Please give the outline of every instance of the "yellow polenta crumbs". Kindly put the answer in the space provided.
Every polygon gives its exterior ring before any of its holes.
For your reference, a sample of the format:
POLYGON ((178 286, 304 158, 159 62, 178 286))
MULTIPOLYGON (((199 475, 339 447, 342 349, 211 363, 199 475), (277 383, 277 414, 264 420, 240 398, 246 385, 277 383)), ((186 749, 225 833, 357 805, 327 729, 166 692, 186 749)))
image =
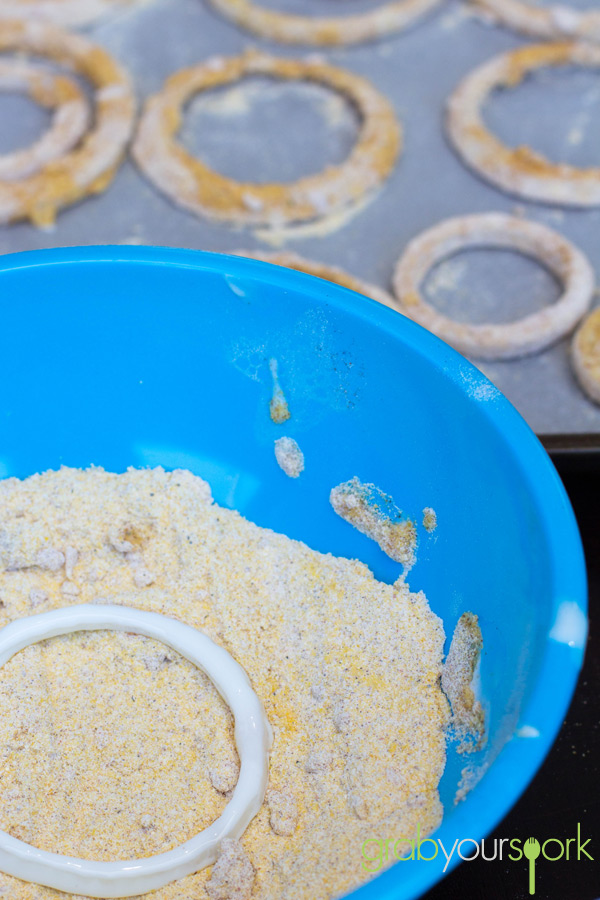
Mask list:
MULTIPOLYGON (((96 468, 85 471, 64 468, 22 480, 0 481, 0 626, 20 617, 78 603, 119 603, 175 617, 203 631, 230 652, 245 669, 263 703, 274 733, 268 790, 263 807, 239 841, 226 841, 216 865, 153 893, 152 900, 316 900, 338 896, 371 877, 361 866, 361 845, 366 839, 424 834, 438 826, 442 813, 437 788, 444 766, 448 706, 439 686, 445 632, 422 594, 411 594, 407 586, 378 583, 364 564, 319 553, 212 503, 208 485, 187 471, 133 470, 119 476, 96 468)), ((0 669, 0 828, 45 850, 103 860, 143 857, 169 850, 209 825, 224 809, 239 773, 231 715, 208 679, 175 652, 153 640, 136 635, 103 632, 71 634, 26 648, 0 669)), ((0 874, 2 900, 48 900, 65 895, 0 874)))

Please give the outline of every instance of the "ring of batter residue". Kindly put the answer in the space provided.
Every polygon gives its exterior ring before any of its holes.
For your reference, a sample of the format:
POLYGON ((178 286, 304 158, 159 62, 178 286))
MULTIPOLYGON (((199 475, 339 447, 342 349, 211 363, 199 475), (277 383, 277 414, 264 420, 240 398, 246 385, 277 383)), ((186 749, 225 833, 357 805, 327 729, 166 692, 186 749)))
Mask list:
POLYGON ((576 65, 587 68, 600 68, 600 47, 585 43, 564 42, 526 46, 495 57, 470 73, 457 87, 448 102, 447 126, 450 139, 462 160, 484 178, 505 191, 534 201, 580 207, 600 205, 600 167, 580 168, 564 163, 553 163, 527 146, 509 148, 487 129, 481 113, 482 106, 494 89, 516 87, 532 72, 543 67, 576 65))
POLYGON ((441 0, 397 0, 385 3, 370 11, 351 15, 332 17, 318 17, 289 14, 265 8, 251 0, 208 0, 211 5, 235 24, 261 37, 284 43, 325 46, 348 45, 372 41, 407 29, 428 13, 441 4, 441 0))
POLYGON ((44 22, 0 21, 0 52, 14 52, 43 57, 76 71, 89 80, 95 88, 95 106, 92 126, 74 146, 58 158, 51 159, 27 176, 14 181, 0 181, 0 224, 27 218, 40 227, 52 225, 58 210, 90 194, 102 192, 111 181, 122 159, 133 128, 135 105, 129 77, 107 52, 80 35, 71 34, 44 22))
POLYGON ((518 358, 538 352, 569 333, 589 308, 595 287, 594 271, 584 254, 561 235, 544 225, 498 213, 489 213, 448 219, 410 241, 396 268, 393 283, 400 310, 467 356, 491 360, 518 358), (538 260, 554 273, 564 286, 564 290, 557 302, 508 324, 469 324, 456 321, 442 314, 425 301, 421 292, 421 286, 427 274, 437 263, 459 251, 474 247, 512 249, 538 260))
POLYGON ((401 148, 401 130, 391 105, 367 80, 346 70, 315 61, 277 58, 257 52, 249 52, 234 58, 213 58, 200 65, 177 72, 168 79, 160 92, 147 101, 133 146, 134 158, 147 177, 176 203, 201 216, 238 225, 277 227, 301 221, 312 221, 353 206, 376 188, 391 172, 401 148), (174 139, 182 119, 182 107, 193 95, 257 75, 288 81, 306 81, 319 83, 347 97, 356 108, 362 119, 358 139, 348 158, 342 163, 291 183, 244 183, 221 175, 190 154, 174 139))
POLYGON ((73 79, 58 75, 23 60, 0 59, 0 91, 24 91, 43 107, 54 110, 50 127, 39 139, 29 146, 14 152, 0 155, 0 181, 16 181, 37 171, 45 164, 69 151, 80 139, 85 132, 89 118, 88 104, 79 86, 73 79))
POLYGON ((341 268, 307 259, 293 252, 236 251, 235 255, 271 263, 283 267, 306 273, 349 289, 357 293, 362 294, 398 312, 398 307, 393 297, 386 291, 351 275, 341 268))
POLYGON ((70 28, 87 26, 109 14, 130 6, 133 0, 0 0, 0 20, 13 19, 25 21, 50 23, 61 27, 70 28))
POLYGON ((571 350, 571 358, 574 371, 581 386, 587 395, 595 402, 600 404, 600 308, 596 308, 584 320, 577 331, 574 337, 571 350))
POLYGON ((235 721, 235 740, 240 760, 240 774, 232 796, 220 817, 202 832, 172 850, 153 856, 134 860, 109 862, 73 858, 41 850, 0 831, 0 871, 21 879, 65 892, 100 898, 130 897, 150 892, 214 863, 224 839, 240 837, 262 806, 268 777, 268 755, 271 743, 271 731, 260 700, 254 691, 244 670, 225 649, 197 630, 170 617, 125 606, 82 604, 16 620, 0 630, 0 666, 29 645, 49 638, 79 631, 111 630, 145 635, 171 647, 206 673, 232 711, 235 721))
POLYGON ((555 4, 545 7, 521 0, 474 0, 475 5, 492 14, 498 22, 524 34, 551 40, 574 39, 593 41, 600 41, 600 12, 594 10, 588 11, 578 10, 563 4, 555 4))

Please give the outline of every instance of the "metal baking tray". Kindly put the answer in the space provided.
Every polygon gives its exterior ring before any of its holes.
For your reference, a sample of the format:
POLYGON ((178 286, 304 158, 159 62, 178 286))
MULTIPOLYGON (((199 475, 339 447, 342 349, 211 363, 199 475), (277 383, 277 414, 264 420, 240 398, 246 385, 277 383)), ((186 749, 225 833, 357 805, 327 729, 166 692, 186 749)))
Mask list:
MULTIPOLYGON (((528 42, 506 29, 484 23, 463 4, 446 0, 436 13, 404 33, 378 43, 318 52, 332 63, 365 75, 392 100, 404 129, 404 150, 396 169, 372 202, 337 231, 327 234, 307 233, 285 245, 307 257, 345 267, 349 272, 387 288, 396 261, 409 239, 447 216, 483 211, 512 211, 555 228, 579 245, 600 272, 600 210, 567 210, 530 203, 501 193, 466 169, 447 144, 443 128, 445 100, 458 81, 475 66, 495 54, 528 42)), ((258 181, 291 180, 344 158, 357 132, 354 112, 343 99, 314 85, 288 85, 252 79, 191 102, 182 131, 183 142, 213 166, 234 177, 258 181)), ((53 231, 41 231, 26 223, 0 227, 0 253, 67 245, 123 242, 168 245, 223 251, 272 248, 253 232, 212 224, 170 204, 127 160, 106 192, 61 212, 53 231)), ((169 74, 213 55, 235 55, 251 45, 285 57, 316 53, 314 48, 295 48, 256 39, 220 17, 202 0, 147 0, 87 30, 88 36, 111 51, 132 74, 140 101, 158 89, 169 74)), ((551 157, 581 165, 598 165, 597 149, 600 144, 600 78, 596 72, 542 71, 517 89, 494 95, 486 111, 487 122, 509 143, 527 143, 551 157)), ((540 354, 518 361, 479 364, 481 369, 504 392, 538 434, 549 436, 547 446, 558 452, 600 450, 600 408, 586 399, 575 382, 569 363, 569 339, 540 354)), ((546 269, 514 252, 478 250, 456 256, 437 267, 425 285, 432 302, 456 317, 476 321, 506 321, 557 299, 559 287, 546 269)), ((30 142, 43 127, 46 114, 27 99, 0 94, 0 153, 30 142)), ((309 14, 341 13, 338 0, 262 0, 264 5, 309 14)), ((344 13, 367 9, 373 0, 345 0, 344 13)), ((571 0, 576 6, 585 6, 588 0, 571 0)))

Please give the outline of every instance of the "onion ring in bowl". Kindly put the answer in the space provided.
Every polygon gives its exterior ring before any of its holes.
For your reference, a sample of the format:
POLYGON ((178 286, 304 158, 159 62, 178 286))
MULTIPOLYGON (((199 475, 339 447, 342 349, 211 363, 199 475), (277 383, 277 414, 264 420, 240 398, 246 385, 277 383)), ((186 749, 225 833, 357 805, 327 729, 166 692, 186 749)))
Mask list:
POLYGON ((526 146, 509 148, 489 131, 482 120, 481 109, 486 99, 495 88, 515 87, 530 73, 541 67, 576 65, 589 68, 600 68, 600 47, 582 43, 564 42, 526 46, 495 57, 473 71, 459 84, 448 101, 447 125, 449 136, 456 150, 465 163, 486 179, 507 192, 534 201, 580 207, 600 206, 600 167, 578 168, 565 163, 553 163, 526 146))
POLYGON ((0 629, 0 667, 21 650, 42 640, 79 631, 118 631, 144 635, 159 641, 175 650, 206 674, 231 710, 235 723, 234 737, 240 761, 239 778, 227 805, 219 817, 200 833, 168 851, 132 860, 100 861, 77 858, 42 850, 0 830, 0 871, 20 879, 68 893, 99 898, 135 897, 153 891, 213 864, 216 860, 223 840, 228 837, 239 838, 261 808, 268 779, 269 752, 272 741, 272 731, 261 701, 252 686, 246 672, 225 649, 198 630, 171 617, 122 605, 81 604, 17 619, 0 629))
POLYGON ((393 284, 400 311, 430 330, 465 355, 488 360, 511 359, 536 353, 568 334, 589 308, 595 288, 594 271, 584 254, 565 238, 544 225, 498 213, 487 213, 449 219, 422 233, 410 242, 396 267, 393 284), (512 249, 541 261, 564 285, 564 292, 556 303, 508 324, 471 324, 458 322, 440 313, 425 301, 421 293, 421 284, 433 266, 454 253, 471 247, 512 249))
POLYGON ((393 297, 383 289, 365 282, 351 275, 341 268, 310 260, 292 252, 267 252, 242 250, 235 251, 233 255, 259 260, 312 275, 339 285, 355 292, 366 296, 398 312, 398 306, 393 297))
POLYGON ((37 171, 50 161, 60 157, 76 145, 85 132, 89 119, 89 109, 86 99, 78 85, 73 79, 61 76, 23 60, 0 59, 0 91, 26 91, 31 98, 42 106, 55 109, 50 127, 40 138, 28 147, 14 152, 0 155, 0 181, 16 181, 37 171))
POLYGON ((600 308, 596 308, 585 318, 574 336, 571 351, 572 364, 579 383, 587 395, 595 402, 600 404, 600 308))
POLYGON ((524 34, 549 40, 573 39, 593 41, 600 41, 600 12, 594 10, 588 11, 578 10, 560 3, 542 7, 520 0, 474 0, 475 5, 490 13, 499 23, 524 34))
POLYGON ((135 0, 0 0, 0 22, 7 19, 37 22, 44 22, 67 28, 75 28, 89 25, 109 14, 128 7, 135 0))
POLYGON ((0 181, 0 224, 28 218, 41 228, 52 225, 58 210, 90 194, 102 192, 111 181, 122 159, 133 128, 135 105, 129 77, 107 52, 84 37, 66 32, 50 24, 15 21, 0 21, 0 52, 10 51, 40 56, 79 72, 95 86, 94 124, 77 145, 58 158, 51 159, 30 175, 15 181, 0 181))
POLYGON ((133 146, 133 155, 138 165, 151 181, 177 204, 209 219, 240 225, 278 227, 296 222, 312 221, 354 206, 377 187, 391 173, 401 148, 401 130, 391 105, 367 80, 346 70, 315 61, 277 58, 261 53, 249 52, 238 57, 228 58, 215 57, 195 67, 181 70, 170 76, 160 92, 149 99, 144 109, 133 146), (221 175, 190 154, 174 137, 182 118, 182 107, 194 94, 238 81, 254 74, 289 81, 309 81, 324 85, 347 97, 356 108, 362 119, 357 142, 345 161, 320 173, 302 178, 292 183, 244 183, 221 175))
POLYGON ((264 8, 251 0, 207 0, 213 7, 237 25, 261 37, 284 43, 324 46, 349 45, 372 41, 405 30, 440 4, 442 0, 397 0, 385 3, 370 11, 353 15, 333 17, 315 17, 290 14, 264 8))

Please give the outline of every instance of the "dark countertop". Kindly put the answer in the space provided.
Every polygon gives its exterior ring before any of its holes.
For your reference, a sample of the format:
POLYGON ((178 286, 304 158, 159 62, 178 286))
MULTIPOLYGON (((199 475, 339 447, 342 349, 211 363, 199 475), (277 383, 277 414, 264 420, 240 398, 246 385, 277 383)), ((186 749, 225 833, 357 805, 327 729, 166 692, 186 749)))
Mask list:
MULTIPOLYGON (((570 454, 557 453, 554 459, 570 496, 581 530, 588 565, 590 634, 584 666, 570 710, 552 750, 527 791, 490 837, 490 856, 493 838, 534 836, 542 841, 548 838, 566 839, 575 836, 580 822, 582 839, 592 838, 586 849, 594 859, 543 861, 536 865, 536 900, 597 900, 600 896, 600 648, 598 639, 600 617, 600 456, 577 458, 570 454)), ((426 895, 423 900, 525 900, 528 896, 527 863, 474 861, 463 863, 426 895)))

